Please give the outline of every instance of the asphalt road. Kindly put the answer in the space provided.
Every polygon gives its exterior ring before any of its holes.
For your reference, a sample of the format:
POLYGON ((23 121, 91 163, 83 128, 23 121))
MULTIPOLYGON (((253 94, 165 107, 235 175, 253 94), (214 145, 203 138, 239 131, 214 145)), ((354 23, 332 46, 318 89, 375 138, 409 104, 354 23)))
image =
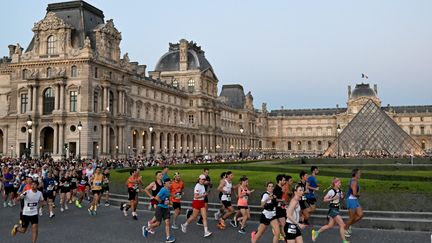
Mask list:
MULTIPOLYGON (((165 237, 164 228, 160 227, 156 230, 156 234, 152 235, 148 238, 143 238, 141 231, 142 225, 153 216, 151 212, 139 211, 139 220, 135 221, 130 217, 125 217, 116 206, 105 207, 101 206, 98 211, 98 215, 94 216, 89 216, 86 209, 88 204, 86 202, 81 210, 71 205, 67 211, 60 213, 58 206, 56 210, 56 215, 54 219, 49 219, 46 210, 44 216, 39 217, 39 237, 38 242, 48 243, 105 242, 164 242, 165 237)), ((216 222, 212 218, 209 225, 210 230, 214 232, 210 238, 203 238, 203 228, 194 224, 189 226, 187 234, 182 233, 181 230, 173 230, 172 233, 178 242, 250 242, 250 232, 257 227, 257 222, 249 222, 246 235, 239 234, 237 230, 228 225, 225 230, 220 230, 216 228, 216 222)), ((416 243, 432 243, 431 238, 431 233, 423 232, 391 231, 387 230, 365 229, 358 229, 354 228, 350 242, 355 243, 407 243, 411 242, 416 243)), ((31 242, 31 235, 29 230, 26 234, 19 234, 15 237, 10 237, 10 231, 12 227, 19 219, 19 212, 18 207, 10 208, 4 208, 0 207, 0 243, 18 243, 31 242)), ((341 242, 336 228, 321 234, 316 242, 327 243, 341 242)), ((303 231, 304 242, 311 242, 311 226, 303 231)), ((272 234, 269 228, 260 242, 271 242, 272 234)), ((177 223, 184 222, 185 217, 181 216, 177 223)))

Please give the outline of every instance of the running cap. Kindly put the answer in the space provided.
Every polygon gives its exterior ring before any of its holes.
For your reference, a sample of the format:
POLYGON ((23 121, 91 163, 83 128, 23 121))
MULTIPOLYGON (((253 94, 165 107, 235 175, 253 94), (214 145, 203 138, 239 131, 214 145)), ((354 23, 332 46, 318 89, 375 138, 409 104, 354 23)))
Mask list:
POLYGON ((203 174, 202 173, 199 177, 199 179, 201 179, 206 180, 206 176, 203 174))
POLYGON ((180 173, 179 172, 175 172, 174 174, 174 178, 176 176, 180 176, 180 173))

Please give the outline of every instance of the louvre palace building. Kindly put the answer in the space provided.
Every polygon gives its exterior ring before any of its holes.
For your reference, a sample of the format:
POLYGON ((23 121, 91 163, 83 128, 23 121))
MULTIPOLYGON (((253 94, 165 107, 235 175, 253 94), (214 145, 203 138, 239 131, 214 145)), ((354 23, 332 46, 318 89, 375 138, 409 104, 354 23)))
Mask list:
POLYGON ((223 85, 219 91, 217 73, 206 58, 203 48, 196 43, 182 39, 173 44, 169 43, 167 52, 162 54, 153 70, 146 70, 146 66, 129 59, 128 55, 120 50, 121 34, 112 20, 105 20, 101 10, 83 1, 48 4, 46 16, 32 27, 33 37, 28 46, 18 44, 8 45, 9 55, 0 59, 0 155, 16 157, 26 154, 32 157, 49 155, 56 159, 67 157, 95 158, 185 156, 267 152, 334 156, 341 155, 349 156, 383 154, 394 155, 424 155, 432 149, 432 106, 382 106, 377 87, 364 83, 348 86, 346 107, 339 107, 324 109, 293 109, 267 110, 266 103, 254 108, 252 93, 246 93, 241 84, 223 85))

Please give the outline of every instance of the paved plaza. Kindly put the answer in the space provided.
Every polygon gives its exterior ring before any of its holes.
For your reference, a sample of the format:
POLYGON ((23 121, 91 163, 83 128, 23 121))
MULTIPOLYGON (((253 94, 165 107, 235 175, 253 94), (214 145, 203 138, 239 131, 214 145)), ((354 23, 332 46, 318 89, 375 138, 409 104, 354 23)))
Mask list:
MULTIPOLYGON (((62 213, 57 210, 56 217, 50 220, 46 214, 40 218, 38 242, 50 243, 55 242, 70 243, 83 242, 164 242, 165 235, 162 227, 158 228, 155 235, 151 235, 146 239, 142 237, 141 228, 144 222, 150 219, 153 213, 142 211, 139 212, 139 221, 134 221, 130 216, 126 218, 119 210, 117 206, 101 207, 97 216, 92 217, 88 215, 85 208, 80 209, 70 206, 69 210, 62 213)), ((216 228, 216 221, 210 220, 210 230, 213 231, 213 235, 207 239, 202 238, 203 232, 202 227, 194 224, 189 226, 187 234, 182 233, 181 230, 174 230, 172 234, 176 237, 177 242, 250 242, 250 232, 257 227, 257 222, 250 222, 246 228, 248 233, 245 235, 238 234, 237 229, 228 226, 227 229, 222 231, 216 228)), ((407 243, 411 242, 416 243, 426 243, 430 242, 430 233, 424 232, 414 232, 368 229, 354 229, 351 239, 351 243, 395 243, 399 242, 407 243)), ((14 239, 10 235, 10 230, 15 222, 17 222, 19 213, 17 206, 13 208, 0 208, 0 242, 5 243, 19 243, 30 242, 31 235, 28 231, 25 235, 19 233, 14 239)), ((328 232, 322 234, 316 242, 329 243, 340 242, 338 235, 337 230, 333 229, 328 232)), ((304 242, 312 242, 310 238, 310 233, 311 227, 303 231, 304 242)), ((271 230, 268 230, 260 242, 271 242, 271 230)), ((178 222, 182 222, 186 219, 183 215, 178 222)))

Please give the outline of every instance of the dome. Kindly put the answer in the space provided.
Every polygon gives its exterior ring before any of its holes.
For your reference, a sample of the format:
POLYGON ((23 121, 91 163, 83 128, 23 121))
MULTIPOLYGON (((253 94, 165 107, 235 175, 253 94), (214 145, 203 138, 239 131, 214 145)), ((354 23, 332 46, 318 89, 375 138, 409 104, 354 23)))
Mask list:
MULTIPOLYGON (((202 51, 200 46, 198 46, 193 42, 187 42, 187 70, 199 70, 203 71, 212 67, 206 58, 205 59, 204 51, 202 51)), ((155 67, 155 71, 180 71, 180 43, 174 44, 170 43, 169 51, 162 56, 157 63, 155 67)))
POLYGON ((370 88, 369 84, 365 84, 363 83, 361 84, 357 84, 351 95, 350 99, 356 99, 362 97, 377 97, 377 95, 373 89, 371 88, 370 88))

